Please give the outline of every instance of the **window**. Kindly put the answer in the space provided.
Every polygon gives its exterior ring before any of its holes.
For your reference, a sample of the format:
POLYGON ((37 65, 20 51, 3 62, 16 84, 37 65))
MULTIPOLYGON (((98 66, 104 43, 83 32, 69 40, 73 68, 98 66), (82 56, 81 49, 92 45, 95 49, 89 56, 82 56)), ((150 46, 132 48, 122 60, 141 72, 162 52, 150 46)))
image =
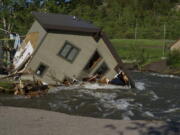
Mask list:
POLYGON ((94 67, 98 65, 97 64, 101 61, 102 58, 98 52, 99 51, 95 51, 95 52, 92 56, 91 58, 86 65, 84 69, 84 71, 88 72, 92 71, 93 68, 96 68, 94 67))
POLYGON ((66 41, 63 47, 59 52, 58 55, 62 57, 71 62, 73 62, 77 56, 80 50, 81 49, 79 49, 73 45, 66 41))
POLYGON ((94 74, 104 75, 109 69, 106 63, 104 61, 96 71, 94 74))
POLYGON ((35 75, 42 76, 43 76, 48 67, 48 66, 45 65, 41 63, 38 67, 35 73, 37 74, 35 75))

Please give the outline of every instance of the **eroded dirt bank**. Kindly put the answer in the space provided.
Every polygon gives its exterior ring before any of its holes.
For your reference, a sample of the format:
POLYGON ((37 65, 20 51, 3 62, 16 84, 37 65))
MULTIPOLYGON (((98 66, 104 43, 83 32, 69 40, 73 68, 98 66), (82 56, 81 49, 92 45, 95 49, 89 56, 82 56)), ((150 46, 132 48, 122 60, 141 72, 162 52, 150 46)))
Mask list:
POLYGON ((153 62, 145 65, 141 67, 138 67, 136 64, 132 63, 126 63, 124 64, 127 69, 130 70, 134 71, 135 69, 135 71, 150 72, 158 73, 163 74, 168 74, 180 76, 180 68, 174 68, 170 67, 167 63, 167 60, 158 60, 160 61, 153 62))

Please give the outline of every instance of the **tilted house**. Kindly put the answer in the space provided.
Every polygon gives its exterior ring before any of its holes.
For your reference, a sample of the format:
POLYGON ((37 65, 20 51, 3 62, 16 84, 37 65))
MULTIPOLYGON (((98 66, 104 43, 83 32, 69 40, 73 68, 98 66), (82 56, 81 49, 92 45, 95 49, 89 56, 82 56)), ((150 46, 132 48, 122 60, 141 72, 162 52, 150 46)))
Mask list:
POLYGON ((180 39, 178 40, 174 43, 171 45, 170 50, 172 51, 176 51, 174 50, 180 51, 180 39))
POLYGON ((33 33, 36 33, 35 37, 36 41, 33 43, 29 40, 33 47, 34 51, 32 54, 32 57, 27 67, 27 69, 33 70, 39 78, 46 82, 52 83, 57 80, 62 80, 67 77, 72 77, 81 78, 89 76, 97 73, 102 74, 109 78, 113 78, 117 72, 118 68, 123 69, 122 63, 111 44, 106 35, 97 27, 74 16, 65 15, 59 14, 45 13, 33 12, 34 17, 36 19, 29 31, 28 34, 33 35, 33 33))

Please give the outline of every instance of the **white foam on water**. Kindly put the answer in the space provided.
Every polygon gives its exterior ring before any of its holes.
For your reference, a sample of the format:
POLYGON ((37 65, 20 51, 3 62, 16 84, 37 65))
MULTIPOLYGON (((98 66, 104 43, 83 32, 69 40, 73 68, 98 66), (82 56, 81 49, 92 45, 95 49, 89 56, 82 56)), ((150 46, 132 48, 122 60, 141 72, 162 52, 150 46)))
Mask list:
POLYGON ((48 104, 51 110, 55 110, 54 111, 59 109, 60 108, 64 108, 70 111, 71 111, 71 107, 70 107, 66 104, 60 101, 55 103, 49 102, 48 104))
POLYGON ((102 102, 102 100, 101 100, 101 104, 103 104, 103 107, 111 110, 112 108, 114 111, 108 113, 103 114, 103 117, 107 117, 109 115, 113 115, 111 114, 115 113, 113 112, 118 110, 121 111, 122 115, 122 119, 125 120, 131 120, 130 116, 131 117, 135 115, 134 114, 130 109, 130 106, 133 106, 128 102, 133 100, 134 99, 120 99, 116 101, 115 100, 107 101, 102 102))
POLYGON ((115 112, 113 111, 110 112, 106 113, 108 112, 104 113, 103 112, 103 117, 106 118, 106 117, 111 115, 115 112))
POLYGON ((178 111, 180 111, 180 108, 172 108, 166 111, 163 112, 165 113, 170 113, 178 111))
POLYGON ((56 104, 49 102, 48 104, 51 109, 53 108, 57 108, 57 104, 56 104))
POLYGON ((162 74, 156 73, 151 73, 152 76, 162 77, 165 78, 163 77, 170 78, 175 78, 180 79, 180 77, 175 75, 162 74))
POLYGON ((134 113, 130 110, 126 113, 130 116, 134 116, 134 113))
POLYGON ((107 101, 115 99, 117 96, 117 94, 115 93, 105 93, 94 91, 84 89, 80 89, 79 92, 87 94, 92 96, 96 98, 100 98, 98 99, 107 101))
POLYGON ((143 82, 135 82, 135 87, 139 90, 145 90, 145 83, 143 82))
POLYGON ((16 95, 12 95, 14 96, 3 97, 4 101, 5 100, 18 99, 16 100, 21 99, 28 99, 30 98, 26 96, 16 95))
POLYGON ((159 98, 155 92, 154 91, 150 91, 150 93, 152 96, 152 100, 154 101, 159 99, 159 98))
POLYGON ((105 85, 106 84, 103 85, 96 83, 91 84, 93 83, 87 83, 83 85, 83 88, 88 89, 95 89, 93 90, 100 89, 130 89, 130 87, 128 86, 123 86, 113 85, 109 85, 111 84, 105 85))
POLYGON ((128 100, 129 99, 120 99, 116 100, 107 100, 109 101, 105 100, 99 100, 101 101, 101 105, 102 103, 104 107, 108 109, 115 109, 119 110, 128 111, 130 106, 131 106, 131 105, 128 100))
POLYGON ((130 89, 130 86, 123 86, 109 85, 110 84, 106 85, 103 85, 96 83, 91 84, 93 83, 86 83, 82 85, 82 84, 73 85, 69 86, 60 86, 56 88, 54 88, 48 91, 48 93, 56 93, 62 90, 74 90, 81 89, 96 90, 102 89, 105 90, 114 90, 118 89, 125 90, 130 89))
POLYGON ((119 110, 127 110, 130 105, 130 103, 126 100, 128 99, 118 99, 120 100, 116 100, 118 101, 113 104, 111 105, 113 105, 119 110))
POLYGON ((135 100, 133 99, 119 99, 115 100, 115 97, 116 99, 118 95, 115 93, 105 93, 99 92, 88 90, 79 90, 79 91, 87 94, 99 99, 100 104, 102 104, 105 108, 110 109, 114 109, 112 108, 119 110, 128 110, 128 109, 131 104, 128 102, 132 102, 135 100))
POLYGON ((54 88, 51 89, 47 92, 50 93, 56 93, 63 90, 76 90, 81 88, 81 86, 79 85, 74 85, 70 86, 61 86, 54 88))
POLYGON ((147 111, 142 114, 145 116, 150 117, 154 117, 154 114, 151 112, 147 111))

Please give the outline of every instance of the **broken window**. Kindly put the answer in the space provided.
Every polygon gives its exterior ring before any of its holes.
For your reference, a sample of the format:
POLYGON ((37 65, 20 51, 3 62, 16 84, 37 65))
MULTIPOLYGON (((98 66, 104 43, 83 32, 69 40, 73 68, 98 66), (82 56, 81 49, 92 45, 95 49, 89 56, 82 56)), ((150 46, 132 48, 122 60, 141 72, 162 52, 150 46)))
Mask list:
POLYGON ((94 74, 104 75, 106 72, 107 74, 107 72, 109 69, 106 63, 104 61, 96 71, 94 74))
POLYGON ((102 58, 98 52, 97 49, 87 64, 84 69, 84 71, 89 72, 94 68, 95 68, 96 65, 100 62, 102 58))
POLYGON ((35 75, 42 76, 43 76, 48 67, 49 66, 45 66, 47 65, 41 63, 38 67, 35 73, 37 74, 35 75))
POLYGON ((58 55, 62 57, 71 62, 73 62, 77 56, 80 50, 78 48, 66 41, 63 47, 59 52, 58 55))

